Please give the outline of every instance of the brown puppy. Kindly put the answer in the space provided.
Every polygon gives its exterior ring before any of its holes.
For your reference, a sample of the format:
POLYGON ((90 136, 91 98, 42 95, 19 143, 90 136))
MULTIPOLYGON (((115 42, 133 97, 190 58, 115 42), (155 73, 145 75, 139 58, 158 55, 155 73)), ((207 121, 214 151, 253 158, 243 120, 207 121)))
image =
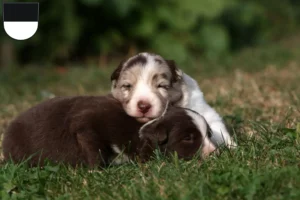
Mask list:
POLYGON ((127 115, 120 102, 109 96, 79 96, 75 97, 59 97, 48 100, 28 110, 15 119, 9 126, 4 136, 3 145, 3 151, 5 160, 11 159, 15 162, 19 162, 31 156, 30 165, 43 165, 45 158, 55 162, 61 162, 75 166, 79 164, 87 165, 91 167, 96 166, 103 166, 113 162, 118 163, 123 162, 138 156, 145 161, 149 159, 156 147, 165 152, 177 152, 180 158, 189 159, 202 147, 204 154, 208 153, 214 150, 214 146, 207 138, 207 134, 208 130, 207 125, 203 117, 192 112, 181 108, 170 107, 164 115, 144 125, 138 122, 133 118, 127 115))

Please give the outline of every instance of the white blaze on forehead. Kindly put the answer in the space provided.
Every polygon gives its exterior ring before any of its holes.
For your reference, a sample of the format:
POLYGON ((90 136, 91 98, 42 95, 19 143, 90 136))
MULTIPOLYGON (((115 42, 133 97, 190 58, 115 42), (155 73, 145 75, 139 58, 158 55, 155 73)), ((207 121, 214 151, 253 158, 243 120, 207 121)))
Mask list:
MULTIPOLYGON (((140 53, 136 55, 129 58, 123 65, 123 66, 127 66, 129 62, 136 58, 140 56, 143 56, 146 60, 145 66, 146 65, 150 64, 150 65, 155 62, 155 59, 159 59, 163 60, 163 58, 161 56, 153 54, 151 54, 144 52, 145 53, 140 53)), ((136 64, 140 64, 139 62, 136 64)))
POLYGON ((144 98, 149 99, 149 95, 152 91, 150 86, 143 80, 142 79, 138 81, 135 87, 134 95, 139 97, 140 98, 144 98))
POLYGON ((144 64, 144 68, 141 75, 141 79, 150 83, 152 82, 153 76, 159 72, 159 70, 158 70, 160 66, 155 60, 155 57, 153 56, 147 56, 147 61, 145 65, 144 64))
POLYGON ((152 108, 148 111, 150 112, 145 115, 147 116, 152 117, 157 117, 160 113, 162 108, 161 107, 162 102, 161 101, 157 95, 153 90, 155 86, 152 81, 155 74, 157 74, 158 70, 158 66, 154 58, 155 57, 150 57, 147 57, 147 62, 143 67, 143 71, 142 69, 137 79, 137 80, 132 96, 128 105, 130 109, 133 113, 139 113, 137 105, 139 101, 144 101, 150 104, 152 108))
POLYGON ((186 112, 193 120, 198 129, 201 133, 203 139, 202 150, 202 155, 205 156, 209 155, 212 152, 216 149, 214 145, 210 140, 208 134, 207 135, 208 126, 203 116, 200 115, 196 113, 189 110, 186 110, 186 112))

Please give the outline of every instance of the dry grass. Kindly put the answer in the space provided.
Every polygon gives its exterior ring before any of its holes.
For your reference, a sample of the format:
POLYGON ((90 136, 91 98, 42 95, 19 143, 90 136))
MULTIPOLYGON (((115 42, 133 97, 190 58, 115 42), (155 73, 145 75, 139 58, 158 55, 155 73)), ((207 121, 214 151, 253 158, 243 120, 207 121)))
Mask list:
MULTIPOLYGON (((292 62, 285 67, 278 69, 278 67, 271 65, 259 72, 253 73, 245 72, 241 70, 236 70, 226 76, 205 79, 205 76, 202 74, 196 77, 204 93, 206 100, 211 104, 224 116, 233 116, 238 115, 245 121, 244 126, 249 134, 254 133, 249 123, 247 128, 247 122, 256 121, 267 121, 271 123, 281 123, 288 117, 289 120, 285 123, 287 128, 295 128, 300 121, 300 67, 298 63, 292 62)), ((9 122, 21 112, 39 102, 30 94, 16 103, 0 104, 0 130, 2 135, 9 122)), ((105 93, 110 89, 106 88, 100 92, 97 90, 90 91, 80 84, 74 86, 66 85, 59 88, 57 83, 48 87, 53 93, 73 95, 79 94, 83 95, 105 93)), ((43 98, 52 97, 52 93, 48 93, 51 94, 43 98)))
POLYGON ((216 102, 216 99, 222 99, 222 104, 215 107, 224 115, 233 115, 236 110, 243 110, 243 118, 250 120, 258 121, 262 120, 279 123, 289 114, 289 115, 293 120, 288 123, 288 127, 295 127, 296 123, 299 122, 300 118, 300 68, 299 64, 295 63, 290 63, 286 68, 278 69, 272 65, 257 73, 249 73, 238 70, 235 71, 226 77, 216 78, 200 81, 200 84, 205 94, 206 99, 210 102, 216 102))

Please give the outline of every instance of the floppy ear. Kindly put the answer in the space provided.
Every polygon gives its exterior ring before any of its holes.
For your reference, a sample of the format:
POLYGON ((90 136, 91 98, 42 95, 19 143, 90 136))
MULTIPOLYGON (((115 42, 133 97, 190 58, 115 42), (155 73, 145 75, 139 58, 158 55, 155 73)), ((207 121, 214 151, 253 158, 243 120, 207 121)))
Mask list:
POLYGON ((111 76, 112 85, 114 88, 117 81, 119 78, 121 72, 124 66, 125 60, 124 60, 122 61, 121 61, 117 68, 114 70, 111 76))
POLYGON ((140 131, 141 144, 139 152, 139 157, 142 162, 144 162, 150 159, 151 155, 152 155, 154 150, 157 146, 165 144, 168 140, 167 135, 165 128, 161 127, 160 128, 156 120, 155 122, 154 122, 150 124, 146 124, 146 126, 141 128, 140 131))
POLYGON ((174 60, 165 60, 167 64, 171 70, 172 76, 172 80, 170 81, 175 82, 176 82, 182 79, 183 74, 181 70, 178 69, 174 60))
POLYGON ((158 120, 154 120, 146 124, 142 127, 141 128, 139 132, 139 135, 141 139, 147 139, 151 141, 151 143, 160 145, 165 143, 167 141, 168 137, 167 131, 165 127, 161 124, 158 123, 158 120))

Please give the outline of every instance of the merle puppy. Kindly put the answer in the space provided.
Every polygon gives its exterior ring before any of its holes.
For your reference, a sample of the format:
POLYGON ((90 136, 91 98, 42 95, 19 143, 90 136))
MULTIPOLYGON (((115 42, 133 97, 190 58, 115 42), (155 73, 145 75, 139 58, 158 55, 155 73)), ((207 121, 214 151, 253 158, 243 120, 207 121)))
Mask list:
POLYGON ((157 147, 163 152, 170 153, 177 152, 179 157, 185 159, 189 159, 194 156, 198 150, 202 150, 202 155, 206 155, 215 150, 215 148, 208 138, 209 129, 206 122, 203 117, 191 111, 182 108, 170 107, 158 118, 151 121, 144 125, 126 114, 120 102, 110 96, 79 96, 75 97, 57 97, 46 101, 26 111, 12 121, 4 135, 3 146, 3 151, 5 160, 11 159, 15 162, 19 162, 31 156, 29 162, 32 166, 43 165, 45 160, 47 159, 53 162, 61 162, 74 166, 83 164, 91 167, 100 166, 104 166, 111 163, 118 163, 125 162, 138 157, 143 161, 147 161, 151 157, 153 150, 157 147))
MULTIPOLYGON (((111 76, 112 85, 111 90, 113 96, 121 102, 127 114, 135 118, 139 121, 144 123, 160 116, 164 109, 167 102, 176 106, 192 109, 203 116, 212 130, 212 136, 211 140, 216 146, 220 146, 224 144, 229 148, 238 146, 230 135, 220 115, 207 103, 201 90, 198 84, 195 80, 178 68, 173 60, 167 60, 159 55, 144 52, 131 57, 120 63, 111 76)), ((218 86, 212 85, 213 88, 218 86)))

